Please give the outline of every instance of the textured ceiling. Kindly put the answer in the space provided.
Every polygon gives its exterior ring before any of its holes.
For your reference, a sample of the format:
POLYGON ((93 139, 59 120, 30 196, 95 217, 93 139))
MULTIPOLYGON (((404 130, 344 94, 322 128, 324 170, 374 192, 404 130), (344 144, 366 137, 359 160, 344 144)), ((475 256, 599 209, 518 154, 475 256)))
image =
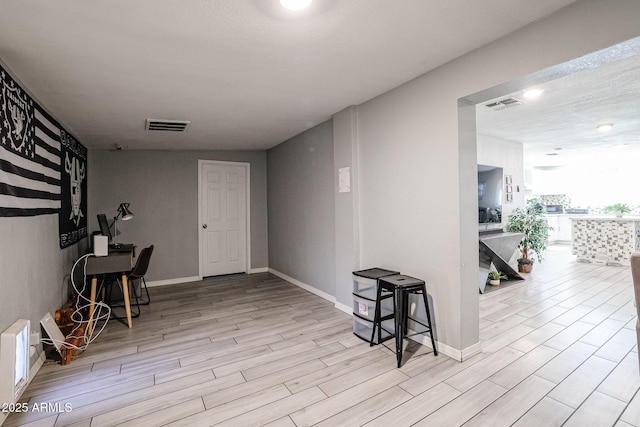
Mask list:
POLYGON ((612 154, 621 156, 640 153, 640 54, 630 58, 577 73, 539 85, 545 92, 536 100, 525 100, 519 91, 495 99, 500 100, 510 97, 524 102, 501 110, 494 110, 485 106, 494 100, 477 105, 477 128, 480 133, 507 140, 524 143, 525 161, 529 166, 559 166, 583 162, 588 157, 605 158, 612 154), (600 132, 596 126, 606 121, 615 125, 610 131, 600 132))
POLYGON ((0 58, 28 90, 88 148, 113 148, 117 143, 126 149, 266 149, 326 120, 341 109, 364 102, 421 74, 568 5, 575 0, 400 0, 315 0, 310 10, 296 15, 281 9, 277 0, 93 0, 3 0, 0 9, 0 58), (145 119, 191 120, 186 133, 145 132, 145 119))

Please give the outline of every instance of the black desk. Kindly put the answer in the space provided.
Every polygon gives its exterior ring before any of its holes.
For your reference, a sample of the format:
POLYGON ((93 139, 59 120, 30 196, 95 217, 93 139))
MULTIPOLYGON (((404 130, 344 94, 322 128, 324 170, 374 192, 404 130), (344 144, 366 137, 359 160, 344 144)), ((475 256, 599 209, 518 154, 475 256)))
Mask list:
POLYGON ((91 288, 88 331, 90 335, 92 328, 92 322, 94 311, 94 302, 96 298, 97 286, 97 276, 109 273, 122 273, 123 294, 128 327, 132 328, 132 323, 127 274, 133 269, 133 255, 134 257, 133 245, 128 245, 128 250, 122 250, 122 248, 116 251, 110 251, 108 256, 98 257, 88 257, 86 265, 86 274, 93 276, 91 283, 91 288))

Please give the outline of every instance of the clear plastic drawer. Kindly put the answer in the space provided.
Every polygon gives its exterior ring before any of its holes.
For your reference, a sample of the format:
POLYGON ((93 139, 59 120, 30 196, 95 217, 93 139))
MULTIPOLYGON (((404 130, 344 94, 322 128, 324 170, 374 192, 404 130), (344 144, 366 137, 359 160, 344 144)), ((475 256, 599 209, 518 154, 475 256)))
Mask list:
MULTIPOLYGON (((362 319, 354 315, 353 331, 355 335, 368 342, 371 340, 373 329, 373 322, 368 320, 362 319)), ((391 336, 392 332, 387 331, 394 331, 395 327, 394 319, 389 319, 389 320, 382 322, 382 340, 385 340, 391 336)), ((381 342, 377 334, 377 329, 376 331, 376 335, 374 338, 374 343, 379 343, 381 342)))
MULTIPOLYGON (((375 300, 366 299, 358 296, 354 295, 353 300, 353 313, 366 320, 373 321, 375 313, 375 309, 376 305, 375 300)), ((383 317, 389 314, 393 313, 393 298, 388 298, 381 301, 381 316, 383 317)))

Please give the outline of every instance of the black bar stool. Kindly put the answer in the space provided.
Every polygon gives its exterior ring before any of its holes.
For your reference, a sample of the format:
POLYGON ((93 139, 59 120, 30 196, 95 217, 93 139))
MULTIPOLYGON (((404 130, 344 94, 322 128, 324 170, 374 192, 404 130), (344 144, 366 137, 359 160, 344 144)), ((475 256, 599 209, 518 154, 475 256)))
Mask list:
POLYGON ((382 322, 391 318, 395 318, 395 331, 384 330, 392 335, 384 339, 386 340, 395 335, 397 364, 398 368, 401 367, 403 344, 403 339, 407 334, 408 319, 410 319, 426 328, 425 330, 412 335, 429 333, 431 340, 435 357, 437 353, 433 332, 425 282, 419 279, 404 275, 395 275, 393 276, 382 277, 378 279, 378 285, 372 335, 370 342, 370 346, 375 345, 374 339, 376 335, 376 327, 378 331, 377 337, 381 337, 382 327, 382 322), (426 312, 426 324, 408 316, 408 300, 409 294, 422 294, 426 312), (385 316, 381 316, 381 301, 388 298, 393 298, 394 312, 385 316))

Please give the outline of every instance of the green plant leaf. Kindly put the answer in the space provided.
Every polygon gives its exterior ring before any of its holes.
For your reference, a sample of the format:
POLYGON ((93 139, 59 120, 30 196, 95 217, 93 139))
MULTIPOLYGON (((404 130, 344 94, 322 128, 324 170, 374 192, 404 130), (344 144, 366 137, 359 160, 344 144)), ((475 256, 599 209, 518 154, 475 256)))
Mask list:
POLYGON ((542 262, 542 253, 546 248, 546 244, 551 227, 547 226, 546 215, 546 211, 537 198, 533 198, 527 202, 525 208, 516 208, 508 218, 506 230, 512 232, 523 233, 523 237, 518 247, 522 254, 522 258, 529 259, 533 257, 532 251, 539 262, 542 262))
POLYGON ((623 214, 631 212, 631 208, 625 203, 615 203, 615 204, 607 206, 604 208, 604 212, 607 213, 614 213, 618 212, 623 214))
POLYGON ((490 271, 488 275, 488 279, 491 280, 496 280, 505 279, 509 278, 503 273, 498 271, 490 271))

